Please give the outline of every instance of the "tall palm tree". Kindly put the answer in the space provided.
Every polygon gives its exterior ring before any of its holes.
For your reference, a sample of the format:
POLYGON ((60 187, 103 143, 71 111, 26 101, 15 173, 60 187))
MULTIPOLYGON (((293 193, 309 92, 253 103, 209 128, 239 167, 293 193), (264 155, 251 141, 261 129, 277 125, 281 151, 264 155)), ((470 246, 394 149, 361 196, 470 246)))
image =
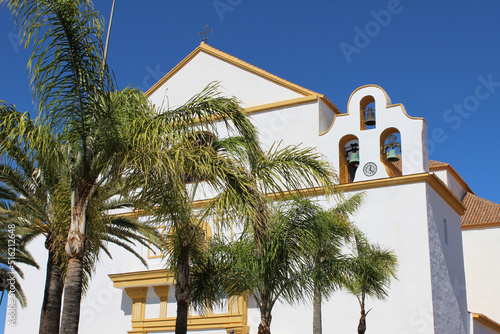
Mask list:
POLYGON ((155 119, 173 124, 171 137, 162 140, 169 145, 163 151, 165 161, 171 162, 168 167, 148 168, 149 173, 143 177, 148 181, 140 194, 142 205, 149 205, 149 209, 157 219, 169 224, 170 229, 176 231, 179 254, 172 257, 177 279, 176 292, 178 307, 176 333, 186 333, 187 323, 187 310, 191 298, 190 273, 190 254, 195 236, 190 232, 199 225, 200 220, 210 216, 214 217, 221 216, 246 225, 253 231, 259 254, 267 229, 267 222, 270 216, 268 205, 271 200, 267 195, 268 191, 283 196, 287 191, 323 185, 327 193, 335 191, 333 169, 312 149, 291 146, 283 148, 274 147, 268 152, 264 153, 257 144, 255 128, 246 118, 244 113, 234 99, 227 99, 214 94, 216 86, 210 85, 207 89, 179 108, 163 113, 155 119), (210 201, 210 205, 202 209, 198 219, 193 219, 192 201, 200 183, 210 186, 217 195, 210 201), (224 127, 231 133, 228 138, 217 139, 220 127, 224 127), (210 140, 200 140, 200 135, 209 133, 210 140))
POLYGON ((67 164, 71 178, 71 219, 66 248, 69 259, 68 263, 61 328, 62 333, 77 333, 78 329, 82 286, 83 261, 87 235, 87 210, 90 200, 101 184, 120 173, 119 167, 127 150, 127 145, 121 141, 119 126, 123 120, 119 113, 106 107, 112 92, 112 79, 106 66, 102 67, 103 51, 101 19, 89 0, 72 1, 52 0, 4 0, 11 11, 26 47, 31 45, 32 51, 29 64, 32 88, 40 117, 47 118, 50 123, 64 138, 63 142, 70 147, 71 155, 67 164), (110 140, 110 133, 118 136, 110 140))
MULTIPOLYGON (((177 301, 176 333, 186 333, 188 310, 191 299, 190 273, 192 261, 202 254, 201 249, 204 242, 201 223, 209 210, 204 210, 199 214, 193 211, 193 202, 198 188, 209 187, 214 191, 225 194, 225 208, 237 216, 234 203, 235 198, 245 201, 247 207, 255 202, 255 192, 243 166, 228 153, 227 147, 231 145, 231 139, 217 139, 221 126, 230 134, 234 134, 246 142, 249 147, 257 147, 256 133, 254 128, 235 99, 220 97, 216 91, 216 85, 209 85, 206 89, 179 108, 162 113, 150 123, 161 122, 172 125, 172 131, 169 137, 162 137, 164 141, 161 157, 162 163, 134 170, 131 174, 140 173, 145 181, 137 195, 136 205, 149 211, 157 224, 165 226, 168 233, 165 237, 168 250, 170 268, 175 272, 176 284, 175 294, 177 301)), ((241 218, 248 216, 249 211, 239 214, 241 218)))
POLYGON ((303 238, 299 241, 305 251, 302 255, 304 259, 304 266, 303 270, 307 272, 312 282, 313 316, 313 334, 322 334, 322 300, 331 296, 332 292, 340 288, 341 284, 349 269, 349 262, 342 249, 351 238, 355 229, 352 224, 349 216, 356 212, 362 203, 363 193, 359 193, 349 198, 339 194, 332 199, 337 203, 331 209, 324 209, 317 202, 310 198, 296 198, 288 204, 287 219, 295 224, 301 224, 306 230, 310 232, 307 238, 303 238))
MULTIPOLYGON (((64 162, 65 148, 61 143, 54 140, 50 127, 34 122, 26 115, 17 112, 13 106, 0 103, 0 138, 3 142, 13 131, 12 127, 28 129, 23 136, 9 138, 9 145, 4 146, 4 162, 0 163, 0 179, 2 186, 0 196, 4 204, 4 222, 15 226, 28 241, 41 235, 45 238, 45 246, 48 252, 46 283, 40 323, 40 333, 58 333, 64 280, 68 262, 64 248, 70 222, 70 193, 68 169, 64 162)), ((90 202, 87 214, 89 218, 88 249, 83 259, 83 283, 85 287, 93 271, 95 262, 99 259, 101 251, 111 256, 107 248, 107 242, 118 244, 132 253, 146 265, 145 261, 133 249, 134 243, 147 245, 149 239, 155 243, 155 229, 127 218, 107 216, 108 210, 124 204, 124 198, 118 197, 120 188, 119 184, 109 182, 101 186, 90 202), (114 197, 118 199, 109 200, 114 197)))
POLYGON ((360 232, 355 234, 353 245, 353 253, 351 259, 351 269, 343 285, 346 290, 357 298, 360 306, 360 318, 357 330, 359 334, 364 334, 366 330, 366 318, 371 309, 366 312, 366 296, 379 299, 385 299, 388 295, 388 290, 392 279, 396 278, 397 264, 397 260, 395 254, 390 250, 382 247, 376 244, 370 244, 360 232))

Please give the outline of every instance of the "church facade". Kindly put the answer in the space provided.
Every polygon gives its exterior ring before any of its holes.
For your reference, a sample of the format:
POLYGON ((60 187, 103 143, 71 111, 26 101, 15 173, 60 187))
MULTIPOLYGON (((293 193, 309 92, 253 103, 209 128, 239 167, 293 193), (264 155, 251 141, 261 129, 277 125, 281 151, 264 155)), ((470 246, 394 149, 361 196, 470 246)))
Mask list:
MULTIPOLYGON (((348 195, 364 191, 366 200, 353 220, 371 241, 392 248, 398 259, 398 279, 392 282, 387 300, 368 300, 368 333, 500 334, 500 205, 477 197, 459 174, 448 164, 428 159, 426 121, 422 118, 410 116, 401 103, 393 103, 383 88, 375 85, 361 86, 350 95, 346 112, 342 113, 327 97, 289 82, 203 43, 146 93, 153 104, 173 107, 181 105, 212 82, 218 81, 222 95, 237 97, 258 129, 264 150, 280 140, 282 146, 297 145, 317 148, 338 170, 342 189, 348 195)), ((163 257, 144 247, 137 250, 148 260, 148 270, 124 251, 111 246, 112 259, 105 259, 99 264, 82 305, 80 333, 100 333, 161 334, 174 332, 176 307, 172 277, 165 268, 163 257)), ((202 316, 192 312, 188 323, 189 333, 226 334, 256 333, 260 317, 255 301, 247 296, 229 297, 225 307, 202 316)), ((337 291, 323 306, 323 332, 354 333, 359 319, 359 307, 355 297, 337 291)), ((16 327, 6 326, 5 333, 31 333, 37 331, 45 272, 26 267, 23 286, 30 303, 27 309, 19 309, 16 327)), ((271 331, 278 334, 312 333, 312 304, 295 305, 278 304, 274 309, 271 331)), ((38 263, 46 263, 46 253, 41 239, 33 245, 38 263)), ((326 207, 333 205, 332 199, 325 198, 319 188, 308 190, 309 195, 316 198, 326 207)), ((208 234, 215 230, 214 222, 206 222, 208 234)), ((137 216, 136 212, 123 210, 113 213, 137 216)), ((198 199, 200 203, 211 196, 202 192, 198 199)))

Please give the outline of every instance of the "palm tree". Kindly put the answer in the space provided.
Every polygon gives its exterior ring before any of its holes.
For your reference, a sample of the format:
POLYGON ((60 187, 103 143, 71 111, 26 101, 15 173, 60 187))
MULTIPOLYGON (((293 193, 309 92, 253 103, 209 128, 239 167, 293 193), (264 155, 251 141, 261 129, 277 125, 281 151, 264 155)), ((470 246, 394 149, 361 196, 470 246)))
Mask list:
MULTIPOLYGON (((238 196, 231 188, 224 190, 215 197, 209 206, 204 211, 204 216, 209 215, 241 223, 250 234, 255 252, 252 257, 259 260, 266 250, 266 246, 273 237, 270 222, 273 218, 271 203, 277 198, 285 198, 295 192, 299 194, 310 188, 320 186, 327 195, 337 192, 336 182, 336 175, 331 165, 323 159, 314 149, 295 146, 280 147, 279 143, 272 146, 268 153, 248 146, 245 141, 236 137, 231 139, 227 151, 239 161, 247 170, 243 172, 251 183, 252 200, 248 201, 245 197, 238 196), (234 212, 239 213, 234 217, 227 218, 234 212)), ((286 292, 275 294, 271 291, 264 289, 256 294, 261 303, 260 305, 261 319, 259 326, 259 333, 270 333, 271 311, 277 299, 287 294, 286 292)), ((214 296, 207 292, 202 293, 198 290, 197 294, 204 297, 195 297, 200 304, 200 299, 207 298, 203 303, 213 303, 214 296)), ((291 301, 294 288, 290 285, 291 290, 286 298, 291 301)), ((210 285, 206 282, 202 283, 203 287, 213 286, 215 290, 215 281, 210 285)), ((296 297, 300 298, 300 293, 296 290, 296 297)), ((232 294, 239 290, 231 290, 232 294)))
MULTIPOLYGON (((192 262, 201 255, 204 241, 201 225, 209 210, 203 210, 199 215, 193 211, 193 200, 199 187, 209 187, 225 196, 225 208, 236 215, 234 202, 236 198, 244 201, 248 206, 255 202, 253 185, 245 174, 246 170, 229 153, 228 147, 232 147, 232 137, 221 139, 216 138, 222 125, 229 134, 234 133, 250 147, 257 147, 256 133, 254 128, 235 99, 221 97, 216 91, 217 85, 211 84, 201 93, 195 96, 184 105, 176 109, 164 112, 154 119, 147 126, 156 127, 153 123, 162 122, 173 126, 169 137, 162 136, 165 147, 161 154, 162 165, 146 166, 131 173, 142 174, 145 183, 137 194, 137 206, 145 209, 152 214, 153 220, 159 225, 164 225, 168 233, 165 238, 170 269, 174 272, 176 280, 175 294, 177 301, 176 333, 186 333, 188 310, 191 299, 190 275, 192 262)), ((240 218, 248 215, 240 214, 240 218)))
MULTIPOLYGON (((83 261, 88 230, 87 211, 90 201, 101 185, 132 171, 140 171, 145 178, 147 188, 152 174, 160 173, 171 178, 170 184, 181 194, 185 181, 182 170, 189 165, 198 173, 217 175, 213 180, 228 180, 209 164, 203 164, 204 160, 178 161, 185 158, 186 149, 195 150, 194 146, 185 145, 197 130, 194 124, 215 124, 215 119, 244 138, 249 166, 249 173, 232 172, 234 185, 236 179, 250 179, 241 186, 223 191, 214 208, 220 214, 222 208, 235 207, 234 203, 245 204, 259 249, 267 223, 266 200, 254 201, 268 192, 282 193, 305 186, 321 186, 331 192, 331 167, 317 159, 310 159, 314 154, 312 149, 287 148, 271 151, 270 155, 261 155, 256 140, 255 130, 235 101, 231 99, 221 100, 213 95, 213 87, 178 109, 156 116, 143 96, 126 92, 123 98, 116 99, 112 79, 107 66, 102 68, 103 56, 102 29, 99 15, 94 11, 90 0, 69 1, 57 0, 2 0, 8 4, 25 44, 33 48, 29 66, 32 86, 40 115, 62 136, 62 140, 70 149, 71 156, 65 162, 71 177, 71 219, 66 248, 69 259, 67 272, 61 328, 62 333, 76 333, 78 329, 82 283, 83 261), (233 189, 245 190, 247 194, 234 202, 224 200, 236 196, 233 189), (303 160, 304 153, 309 157, 303 160)), ((179 296, 189 295, 187 286, 178 283, 179 296)), ((181 211, 182 221, 188 221, 185 209, 181 211)), ((189 247, 185 247, 182 259, 186 261, 189 247)), ((186 269, 179 269, 186 277, 186 269)))
MULTIPOLYGON (((147 147, 143 150, 134 149, 134 137, 145 119, 151 119, 151 108, 143 95, 131 90, 114 92, 113 78, 103 58, 103 32, 100 15, 95 11, 90 0, 69 1, 57 0, 3 0, 10 9, 15 22, 18 26, 25 46, 32 48, 29 65, 32 87, 40 119, 51 127, 53 133, 57 133, 69 151, 64 163, 70 176, 71 220, 65 249, 69 259, 67 269, 61 327, 63 333, 77 333, 78 329, 83 279, 83 270, 89 227, 87 219, 90 202, 101 186, 125 174, 129 170, 132 153, 148 152, 147 147)), ((154 134, 154 130, 142 133, 150 137, 154 134)), ((162 147, 158 141, 153 141, 157 150, 162 147)), ((28 130, 20 128, 15 131, 24 132, 28 130)))
POLYGON ((316 202, 309 198, 297 198, 289 202, 286 215, 290 223, 300 224, 310 233, 307 238, 303 238, 299 241, 305 251, 304 258, 304 266, 303 270, 307 272, 312 282, 313 316, 313 334, 322 334, 322 300, 331 296, 332 292, 339 288, 349 268, 349 261, 341 250, 351 238, 355 229, 348 218, 361 206, 363 192, 348 198, 339 194, 335 197, 336 205, 329 209, 324 209, 316 202))
POLYGON ((69 258, 67 272, 61 330, 65 333, 77 333, 78 329, 82 283, 83 261, 87 235, 87 210, 90 200, 101 184, 106 182, 115 174, 121 172, 115 167, 120 165, 123 158, 122 150, 126 149, 125 145, 110 139, 109 133, 118 134, 119 117, 117 112, 111 112, 106 106, 112 92, 112 82, 107 67, 102 68, 103 51, 101 19, 88 0, 74 1, 36 0, 27 1, 9 0, 7 4, 17 25, 26 47, 31 45, 32 49, 29 65, 32 86, 40 117, 48 119, 54 130, 59 132, 64 138, 63 142, 69 146, 71 155, 67 164, 71 178, 71 220, 66 249, 69 258))
POLYGON ((293 303, 304 298, 309 282, 308 277, 303 269, 303 255, 302 240, 309 237, 309 231, 301 224, 295 224, 289 220, 281 205, 270 208, 271 213, 267 222, 267 229, 258 245, 252 231, 248 231, 235 241, 229 241, 223 237, 212 240, 206 257, 195 263, 193 270, 193 301, 196 308, 201 310, 210 309, 222 301, 224 297, 238 295, 248 292, 256 301, 260 311, 261 319, 258 330, 259 334, 271 334, 272 311, 277 301, 283 301, 293 303))
POLYGON ((364 334, 366 330, 366 318, 371 309, 366 312, 365 305, 366 296, 379 299, 385 299, 388 295, 389 286, 392 278, 396 278, 397 264, 397 259, 393 252, 376 244, 370 244, 362 234, 358 232, 354 237, 351 269, 349 274, 343 285, 346 290, 357 298, 361 310, 361 314, 358 326, 358 334, 364 334))
MULTIPOLYGON (((70 193, 68 169, 64 162, 65 149, 63 145, 55 141, 49 127, 33 122, 24 114, 20 114, 10 105, 0 104, 0 116, 1 140, 5 141, 8 134, 12 133, 12 127, 28 128, 25 136, 11 138, 4 150, 6 163, 0 163, 0 180, 3 184, 0 193, 4 206, 4 222, 16 226, 17 230, 22 232, 23 238, 28 241, 41 235, 45 237, 45 246, 49 253, 47 264, 47 276, 40 323, 40 333, 58 333, 64 280, 68 262, 65 250, 65 238, 68 233, 70 221, 70 193)), ((83 279, 84 288, 90 279, 95 263, 99 259, 101 251, 111 256, 107 248, 107 242, 118 244, 132 253, 146 265, 145 261, 133 250, 134 243, 147 245, 150 239, 155 244, 155 229, 128 218, 109 216, 105 213, 111 209, 127 203, 123 197, 117 197, 120 193, 120 184, 110 182, 101 186, 90 202, 87 214, 89 218, 88 249, 83 259, 84 274, 83 279)))

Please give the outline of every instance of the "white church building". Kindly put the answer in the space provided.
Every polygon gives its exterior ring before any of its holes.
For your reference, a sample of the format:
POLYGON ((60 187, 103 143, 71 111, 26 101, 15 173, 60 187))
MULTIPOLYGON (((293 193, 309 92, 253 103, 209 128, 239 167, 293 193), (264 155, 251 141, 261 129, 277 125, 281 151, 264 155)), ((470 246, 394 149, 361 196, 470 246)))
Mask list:
MULTIPOLYGON (((367 333, 404 334, 487 334, 500 333, 500 205, 478 197, 449 164, 428 159, 426 122, 423 118, 411 116, 419 111, 406 111, 402 103, 393 103, 383 88, 372 84, 360 87, 350 95, 346 112, 342 112, 325 96, 294 84, 218 50, 203 43, 145 93, 154 104, 161 105, 167 101, 170 107, 180 106, 212 82, 219 81, 221 93, 238 99, 259 130, 264 150, 279 140, 284 145, 298 145, 317 148, 334 166, 339 174, 342 189, 347 195, 365 191, 365 201, 353 220, 371 241, 393 249, 398 259, 398 279, 391 284, 388 298, 384 301, 367 299, 367 308, 372 308, 367 318, 367 333)), ((113 260, 102 257, 81 308, 80 333, 172 334, 175 326, 176 304, 172 277, 165 268, 163 258, 144 247, 138 249, 150 265, 148 270, 134 257, 115 246, 110 246, 113 260)), ((246 296, 229 299, 226 307, 203 316, 191 313, 188 325, 189 333, 212 334, 256 334, 260 318, 256 302, 246 296)), ((43 295, 45 270, 26 267, 23 285, 29 305, 26 309, 17 308, 16 327, 6 325, 5 334, 37 333, 43 295)), ((359 319, 359 306, 355 297, 338 291, 323 306, 323 333, 355 333, 359 319)), ((312 303, 293 305, 278 304, 273 309, 272 334, 295 334, 312 333, 312 303)), ((32 250, 39 264, 46 263, 47 253, 40 238, 32 245, 40 250, 32 250)), ((311 189, 309 194, 317 198, 326 206, 331 205, 322 195, 321 189, 311 189)), ((137 215, 136 211, 119 213, 137 215)), ((215 230, 215 226, 207 226, 207 230, 215 230)))

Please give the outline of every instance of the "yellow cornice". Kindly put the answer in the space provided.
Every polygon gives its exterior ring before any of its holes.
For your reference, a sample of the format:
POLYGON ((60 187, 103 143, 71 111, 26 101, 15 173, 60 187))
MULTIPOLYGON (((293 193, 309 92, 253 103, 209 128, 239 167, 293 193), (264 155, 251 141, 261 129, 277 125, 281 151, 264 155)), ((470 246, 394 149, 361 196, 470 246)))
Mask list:
MULTIPOLYGON (((377 85, 373 84, 367 84, 369 85, 364 85, 354 90, 349 97, 347 106, 349 107, 352 96, 359 90, 368 87, 375 87, 381 90, 384 94, 386 98, 386 109, 397 106, 400 106, 405 116, 411 119, 416 120, 421 120, 426 124, 427 124, 426 120, 424 118, 420 117, 409 116, 403 104, 399 103, 393 104, 392 103, 389 97, 383 88, 377 85)), ((335 116, 330 126, 325 132, 321 133, 320 132, 320 136, 324 135, 330 131, 334 124, 337 116, 345 116, 349 115, 349 108, 346 113, 339 114, 335 116)))
MULTIPOLYGON (((132 318, 132 330, 127 333, 140 334, 161 331, 171 331, 175 330, 176 317, 145 318, 145 302, 148 290, 147 286, 152 286, 156 294, 165 301, 168 296, 169 284, 173 284, 173 277, 172 272, 166 269, 154 270, 114 274, 108 275, 113 282, 114 288, 125 288, 126 293, 133 301, 135 309, 135 317, 132 318)), ((191 330, 201 330, 221 328, 230 329, 235 329, 235 333, 245 333, 248 329, 247 323, 248 313, 248 293, 238 297, 238 307, 237 311, 231 310, 224 314, 209 314, 202 316, 188 316, 188 328, 191 330)), ((166 316, 166 307, 162 312, 166 316)))
MULTIPOLYGON (((149 89, 144 93, 149 98, 156 90, 194 58, 198 54, 202 51, 206 53, 240 68, 263 78, 281 86, 308 97, 314 96, 315 99, 321 99, 334 113, 340 113, 340 110, 325 96, 288 81, 261 69, 226 53, 216 49, 201 41, 201 44, 163 77, 149 89)), ((255 108, 259 108, 259 106, 254 107, 255 108)))
POLYGON ((108 275, 112 281, 114 287, 119 288, 142 286, 164 284, 173 283, 173 275, 169 270, 165 269, 161 269, 159 270, 152 270, 132 272, 125 273, 111 274, 108 275))
POLYGON ((460 216, 464 214, 466 209, 464 205, 444 183, 436 175, 428 173, 421 173, 419 174, 406 175, 397 177, 356 182, 341 185, 341 188, 344 192, 349 191, 360 191, 373 188, 385 187, 404 184, 408 184, 421 182, 425 182, 443 198, 460 216))
MULTIPOLYGON (((446 185, 436 174, 424 172, 426 173, 406 175, 396 177, 362 181, 338 185, 339 189, 344 192, 359 191, 375 188, 387 187, 396 185, 409 184, 423 182, 427 183, 441 198, 443 198, 450 207, 461 216, 465 213, 466 208, 461 201, 446 185)), ((303 197, 308 197, 324 195, 326 191, 321 187, 314 187, 316 188, 311 188, 280 193, 272 193, 267 195, 274 200, 278 200, 291 195, 299 194, 303 197)), ((212 200, 208 199, 193 202, 193 208, 199 208, 208 204, 212 200)))
POLYGON ((461 216, 466 212, 466 208, 459 198, 450 190, 447 186, 437 175, 429 173, 430 178, 428 183, 448 204, 461 216))
POLYGON ((434 171, 445 170, 449 172, 457 181, 466 191, 471 193, 474 194, 474 193, 469 186, 452 166, 448 164, 448 165, 441 167, 439 167, 429 168, 430 171, 434 171))
POLYGON ((500 324, 493 320, 483 314, 479 313, 472 313, 472 316, 474 320, 476 320, 480 323, 492 329, 498 331, 496 332, 500 333, 500 324))
MULTIPOLYGON (((235 333, 245 333, 249 330, 246 324, 245 315, 237 315, 219 314, 221 315, 197 316, 189 316, 188 321, 188 330, 195 330, 226 329, 235 329, 235 333)), ((131 334, 140 333, 140 334, 160 331, 165 332, 175 331, 176 316, 164 319, 154 318, 139 320, 132 320, 132 330, 127 332, 131 334)))
POLYGON ((321 97, 316 94, 314 95, 306 96, 272 103, 266 104, 245 108, 244 110, 247 114, 251 114, 255 113, 269 110, 274 109, 287 107, 302 104, 316 102, 321 97))

